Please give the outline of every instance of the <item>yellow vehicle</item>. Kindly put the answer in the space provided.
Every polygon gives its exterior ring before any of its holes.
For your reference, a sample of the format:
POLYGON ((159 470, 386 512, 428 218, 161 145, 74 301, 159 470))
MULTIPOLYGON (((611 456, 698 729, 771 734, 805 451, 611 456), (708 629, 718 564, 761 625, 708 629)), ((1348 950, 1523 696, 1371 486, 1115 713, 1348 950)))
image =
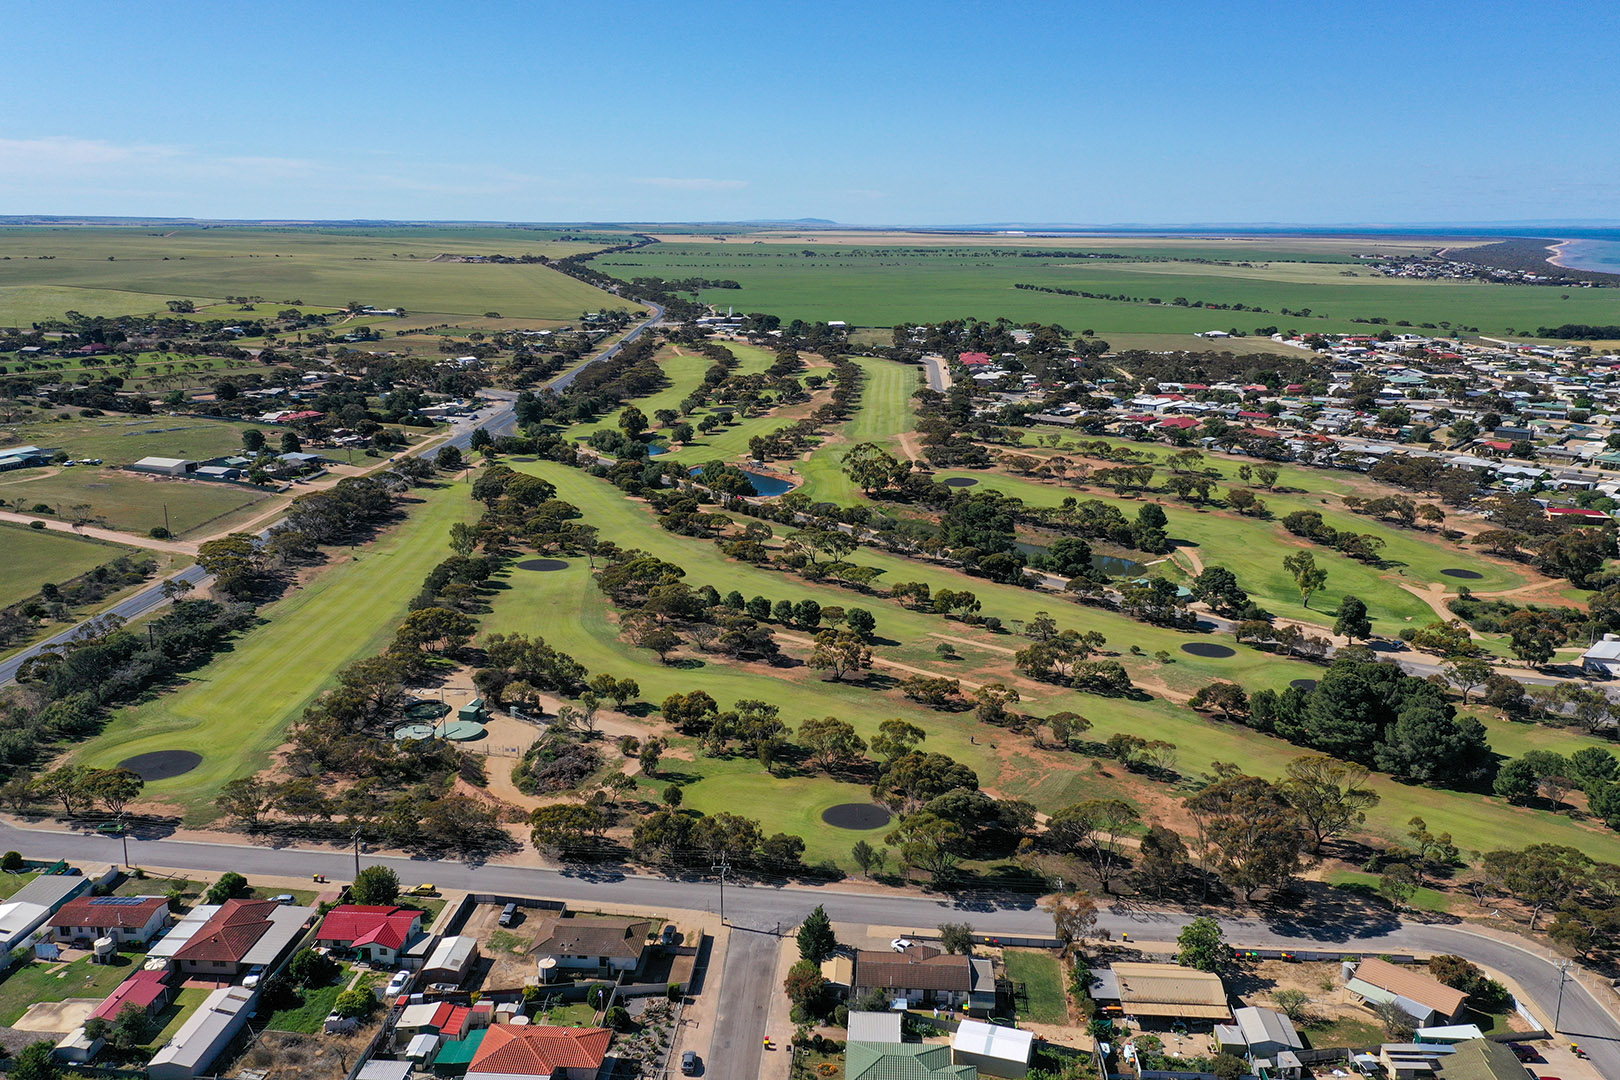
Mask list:
POLYGON ((435 896, 439 894, 435 884, 430 883, 423 883, 406 890, 406 895, 413 896, 435 896))

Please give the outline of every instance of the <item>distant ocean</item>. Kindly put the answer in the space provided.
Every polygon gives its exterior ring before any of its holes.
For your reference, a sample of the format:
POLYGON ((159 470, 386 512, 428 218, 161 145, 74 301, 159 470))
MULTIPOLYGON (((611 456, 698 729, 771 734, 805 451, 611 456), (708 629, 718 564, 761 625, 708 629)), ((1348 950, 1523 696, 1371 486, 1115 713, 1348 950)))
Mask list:
POLYGON ((1558 263, 1571 269, 1620 274, 1620 240, 1592 239, 1573 239, 1565 242, 1559 250, 1558 263))

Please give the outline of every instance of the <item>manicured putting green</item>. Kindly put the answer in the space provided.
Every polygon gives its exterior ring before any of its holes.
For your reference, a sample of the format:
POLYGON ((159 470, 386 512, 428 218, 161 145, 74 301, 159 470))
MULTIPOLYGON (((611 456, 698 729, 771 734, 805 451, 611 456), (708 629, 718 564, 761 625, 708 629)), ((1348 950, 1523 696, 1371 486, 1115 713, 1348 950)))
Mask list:
POLYGON ((192 751, 180 750, 163 750, 144 753, 122 760, 118 767, 135 772, 145 782, 169 779, 189 773, 203 761, 202 756, 192 751))
POLYGON ((1236 651, 1232 648, 1224 645, 1208 642, 1192 642, 1181 645, 1181 650, 1191 655, 1206 658, 1229 658, 1236 655, 1236 651))
POLYGON ((834 827, 849 830, 866 831, 886 827, 893 817, 889 810, 877 804, 859 803, 845 803, 826 808, 821 815, 822 821, 834 827))
POLYGON ((1472 570, 1456 568, 1444 568, 1439 572, 1443 575, 1459 579, 1476 580, 1483 578, 1483 574, 1472 570))
POLYGON ((566 569, 570 563, 564 560, 545 558, 538 558, 517 562, 516 567, 523 570, 541 572, 552 572, 566 569))

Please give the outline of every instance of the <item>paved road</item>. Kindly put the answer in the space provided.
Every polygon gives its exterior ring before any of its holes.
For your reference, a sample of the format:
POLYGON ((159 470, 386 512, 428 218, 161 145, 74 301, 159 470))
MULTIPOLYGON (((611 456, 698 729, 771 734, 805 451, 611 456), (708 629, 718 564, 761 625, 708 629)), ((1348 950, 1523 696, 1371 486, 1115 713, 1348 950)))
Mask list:
MULTIPOLYGON (((729 937, 714 1026, 704 1070, 705 1075, 716 1077, 755 1077, 760 1076, 769 1005, 773 994, 781 991, 775 984, 775 969, 780 940, 775 934, 763 930, 734 927, 729 937)), ((774 1032, 776 1053, 789 1053, 789 1032, 774 1032)))
MULTIPOLYGON (((452 445, 465 453, 469 452, 473 432, 481 427, 498 436, 512 433, 517 426, 513 402, 517 395, 512 391, 482 391, 492 404, 477 414, 476 419, 460 426, 445 444, 436 444, 428 452, 436 453, 440 445, 452 445)), ((81 622, 0 662, 0 686, 14 681, 19 668, 29 658, 74 639, 86 623, 81 622)), ((118 615, 127 621, 146 615, 168 602, 159 582, 128 597, 104 612, 118 615)), ((590 358, 552 381, 548 386, 558 389, 565 387, 588 365, 611 357, 664 315, 664 309, 651 304, 655 312, 629 332, 622 341, 599 355, 590 358)), ((190 583, 199 590, 207 585, 208 577, 200 567, 193 565, 172 577, 190 583)))
POLYGON ((940 358, 929 358, 925 357, 923 362, 926 370, 927 384, 929 389, 941 392, 950 389, 953 383, 945 361, 940 358))
MULTIPOLYGON (((1365 949, 1369 952, 1448 952, 1462 955, 1514 978, 1550 1019, 1557 1003, 1560 972, 1544 953, 1449 926, 1405 923, 1392 916, 1349 914, 1329 925, 1306 923, 1283 913, 1272 919, 1220 918, 1230 941, 1246 947, 1365 949)), ((726 914, 732 925, 760 930, 796 925, 816 904, 824 904, 834 921, 930 931, 944 921, 969 921, 980 933, 1051 936, 1050 916, 1024 898, 998 897, 952 901, 898 893, 857 893, 828 888, 731 885, 726 890, 726 914)), ((580 873, 514 866, 363 856, 363 862, 392 865, 407 885, 430 880, 444 888, 481 890, 549 897, 577 904, 612 903, 639 906, 654 912, 675 909, 718 910, 716 883, 604 872, 580 873)), ((129 857, 135 865, 191 870, 298 877, 321 873, 335 880, 349 880, 355 869, 351 853, 140 838, 129 840, 129 857)), ((1620 1078, 1620 1025, 1580 983, 1565 983, 1560 1028, 1565 1037, 1581 1042, 1601 1075, 1620 1078)), ((110 837, 0 823, 0 847, 36 857, 85 862, 121 862, 121 841, 110 837)), ((1145 941, 1172 941, 1191 915, 1120 905, 1101 913, 1099 929, 1145 941)), ((733 1006, 726 1025, 736 1024, 734 1059, 753 1039, 753 1012, 733 1006)), ((753 958, 755 937, 775 945, 772 935, 743 933, 732 938, 740 957, 753 958)), ((744 1069, 710 1075, 757 1076, 757 1070, 744 1069)), ((731 982, 734 962, 728 954, 724 980, 731 982)), ((789 1032, 771 1033, 781 1043, 789 1032)))

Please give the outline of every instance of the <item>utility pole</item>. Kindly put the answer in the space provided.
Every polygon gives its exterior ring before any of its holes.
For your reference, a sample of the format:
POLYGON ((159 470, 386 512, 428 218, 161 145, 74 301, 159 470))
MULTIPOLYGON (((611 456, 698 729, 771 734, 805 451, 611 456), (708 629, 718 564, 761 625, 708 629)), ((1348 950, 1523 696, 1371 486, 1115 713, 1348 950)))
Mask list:
POLYGON ((164 528, 167 534, 172 535, 170 532, 170 525, 166 501, 163 505, 165 524, 164 528))
POLYGON ((128 836, 127 815, 121 812, 118 819, 120 835, 123 847, 124 865, 127 869, 131 867, 128 850, 128 836))
POLYGON ((725 925, 724 901, 724 889, 726 875, 729 871, 729 860, 723 852, 713 866, 719 877, 719 912, 722 924, 725 925))
POLYGON ((1564 993, 1564 986, 1570 969, 1573 965, 1573 961, 1566 959, 1558 963, 1560 978, 1558 989, 1557 1005, 1555 1009, 1554 1034, 1558 1032, 1560 1025, 1562 1000, 1564 993))
POLYGON ((361 828, 357 827, 352 834, 355 872, 355 879, 357 882, 360 871, 360 852, 359 848, 361 832, 361 828))

